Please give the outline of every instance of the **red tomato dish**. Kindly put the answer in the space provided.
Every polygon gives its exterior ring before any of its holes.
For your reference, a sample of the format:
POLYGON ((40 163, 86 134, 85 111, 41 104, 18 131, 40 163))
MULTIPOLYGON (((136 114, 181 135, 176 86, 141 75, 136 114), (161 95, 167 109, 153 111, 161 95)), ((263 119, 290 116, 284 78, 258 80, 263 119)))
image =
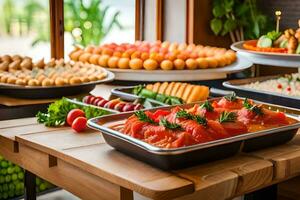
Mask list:
POLYGON ((179 107, 175 107, 170 110, 165 110, 159 109, 154 112, 146 111, 138 111, 127 119, 124 125, 117 125, 112 128, 132 137, 142 140, 152 145, 163 148, 176 148, 213 141, 251 132, 259 131, 292 124, 297 121, 288 117, 283 113, 272 111, 265 108, 261 105, 254 104, 252 100, 245 99, 241 100, 232 95, 221 98, 220 100, 211 102, 207 101, 202 104, 195 104, 191 109, 183 109, 179 107))

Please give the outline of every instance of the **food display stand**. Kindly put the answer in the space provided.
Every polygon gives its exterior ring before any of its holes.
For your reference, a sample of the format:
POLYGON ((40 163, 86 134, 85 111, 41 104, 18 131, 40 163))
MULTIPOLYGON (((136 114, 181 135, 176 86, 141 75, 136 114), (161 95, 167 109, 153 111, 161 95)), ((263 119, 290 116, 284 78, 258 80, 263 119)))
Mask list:
MULTIPOLYGON (((45 179, 50 181, 54 184, 71 192, 83 199, 133 199, 137 194, 153 199, 171 199, 176 198, 180 199, 209 198, 215 199, 224 198, 230 198, 256 191, 268 186, 282 182, 298 175, 300 171, 300 167, 297 163, 300 158, 300 146, 298 134, 290 143, 255 152, 239 154, 230 158, 176 171, 163 171, 143 163, 114 150, 105 143, 101 135, 95 131, 89 131, 85 134, 74 134, 69 127, 53 128, 48 128, 37 123, 35 118, 26 118, 14 120, 1 121, 0 154, 29 171, 45 179)), ((31 196, 30 187, 27 187, 27 194, 31 196)), ((29 196, 26 199, 32 199, 35 197, 29 196)))

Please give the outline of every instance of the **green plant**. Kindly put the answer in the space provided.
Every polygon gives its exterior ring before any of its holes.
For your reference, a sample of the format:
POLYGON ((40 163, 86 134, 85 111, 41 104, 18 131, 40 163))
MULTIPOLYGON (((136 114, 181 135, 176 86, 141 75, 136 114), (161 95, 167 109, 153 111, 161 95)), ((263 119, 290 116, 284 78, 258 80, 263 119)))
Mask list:
POLYGON ((213 7, 212 11, 214 18, 210 21, 210 26, 215 35, 223 35, 229 34, 231 38, 232 42, 234 42, 246 39, 252 39, 257 38, 261 35, 269 31, 273 27, 270 27, 270 19, 265 15, 261 13, 257 6, 256 0, 213 0, 213 7))
POLYGON ((114 25, 121 29, 122 27, 118 20, 118 17, 120 13, 119 11, 115 12, 110 19, 108 23, 104 22, 108 15, 108 11, 110 10, 110 6, 102 7, 101 0, 87 0, 89 1, 79 0, 74 1, 72 0, 65 0, 65 31, 71 33, 75 44, 79 44, 83 46, 87 46, 89 44, 99 44, 102 39, 110 32, 114 25))

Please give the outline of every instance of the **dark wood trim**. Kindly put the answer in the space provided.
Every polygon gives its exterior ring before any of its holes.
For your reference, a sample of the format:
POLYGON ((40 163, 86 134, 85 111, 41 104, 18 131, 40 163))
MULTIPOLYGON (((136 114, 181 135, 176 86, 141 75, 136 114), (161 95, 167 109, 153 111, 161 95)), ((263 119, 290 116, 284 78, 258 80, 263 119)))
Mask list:
POLYGON ((50 14, 50 35, 51 53, 51 57, 56 59, 65 57, 64 56, 64 4, 63 6, 64 1, 60 0, 49 0, 50 14))
POLYGON ((56 48, 55 39, 56 41, 55 36, 55 1, 51 0, 49 0, 49 4, 50 20, 50 42, 51 54, 51 58, 55 58, 56 56, 56 48))
POLYGON ((135 0, 135 40, 141 40, 141 1, 143 0, 135 0))
POLYGON ((57 0, 57 11, 56 28, 56 39, 57 37, 56 44, 56 57, 59 58, 64 58, 64 1, 62 0, 57 0))
POLYGON ((194 43, 194 11, 194 0, 186 0, 186 43, 194 43))
POLYGON ((161 40, 162 42, 163 38, 163 24, 164 26, 163 20, 164 22, 163 17, 164 15, 163 10, 164 4, 164 0, 156 0, 156 38, 157 40, 161 40))
POLYGON ((135 40, 143 40, 144 38, 144 23, 145 5, 145 0, 135 0, 135 40))

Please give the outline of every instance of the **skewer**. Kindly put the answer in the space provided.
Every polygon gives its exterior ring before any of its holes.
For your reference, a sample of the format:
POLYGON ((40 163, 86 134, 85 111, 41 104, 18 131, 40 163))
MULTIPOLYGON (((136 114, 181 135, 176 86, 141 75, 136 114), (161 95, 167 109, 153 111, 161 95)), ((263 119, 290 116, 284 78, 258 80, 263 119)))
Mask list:
POLYGON ((279 24, 281 17, 281 11, 275 11, 276 19, 276 32, 279 32, 279 24))

